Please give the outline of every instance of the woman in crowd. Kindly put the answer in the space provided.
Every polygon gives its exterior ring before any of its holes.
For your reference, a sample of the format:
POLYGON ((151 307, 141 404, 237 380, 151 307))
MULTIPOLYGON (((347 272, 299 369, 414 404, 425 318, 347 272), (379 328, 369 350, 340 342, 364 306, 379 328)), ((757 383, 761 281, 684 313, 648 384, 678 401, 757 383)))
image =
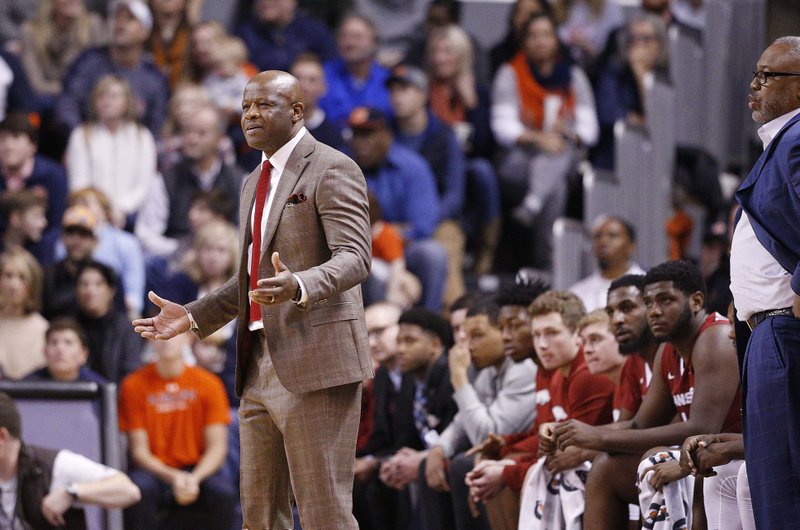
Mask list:
POLYGON ((101 77, 91 93, 89 120, 74 129, 70 136, 65 157, 70 190, 74 191, 88 187, 95 187, 107 195, 111 201, 113 209, 112 222, 119 227, 131 225, 156 176, 156 146, 153 136, 147 128, 136 122, 136 101, 126 80, 113 75, 101 77))
POLYGON ((119 285, 118 277, 112 269, 98 262, 92 261, 83 266, 78 275, 76 287, 77 313, 76 318, 87 334, 89 354, 87 366, 112 382, 119 383, 125 375, 139 367, 143 345, 142 340, 133 330, 128 317, 122 312, 116 309, 114 301, 119 285))
POLYGON ((621 51, 617 57, 613 57, 605 67, 599 72, 596 87, 597 112, 600 128, 599 143, 591 150, 591 161, 596 168, 614 170, 614 124, 621 119, 631 126, 640 127, 644 125, 644 87, 647 79, 657 75, 666 75, 667 61, 667 39, 666 28, 662 19, 654 15, 642 13, 633 16, 618 34, 619 41, 617 49, 621 51))
POLYGON ((21 37, 22 48, 21 59, 30 83, 38 95, 52 98, 60 94, 62 87, 62 80, 69 65, 85 49, 103 44, 106 39, 105 23, 98 15, 87 11, 84 0, 43 0, 35 18, 22 24, 21 37))
POLYGON ((482 227, 482 233, 473 235, 480 241, 475 267, 476 274, 484 274, 491 271, 500 232, 500 199, 495 172, 490 162, 495 147, 490 125, 490 102, 488 89, 477 83, 473 71, 473 48, 468 34, 458 26, 451 25, 434 30, 429 37, 427 63, 429 67, 430 89, 429 99, 431 112, 453 129, 467 157, 467 203, 464 210, 470 217, 465 225, 473 227, 482 227))
MULTIPOLYGON (((212 221, 201 228, 195 237, 192 249, 187 253, 184 265, 184 272, 178 274, 171 283, 174 289, 169 298, 183 304, 196 299, 221 287, 235 272, 238 265, 239 258, 237 229, 230 223, 222 221, 212 221)), ((223 381, 230 400, 234 403, 239 403, 233 392, 234 384, 236 320, 233 320, 212 335, 193 344, 193 352, 199 365, 219 375, 223 381)))
POLYGON ((179 273, 174 284, 179 289, 172 294, 179 303, 186 303, 199 298, 223 285, 234 273, 238 265, 239 258, 237 229, 229 223, 215 220, 203 225, 194 236, 192 247, 185 255, 183 271, 179 273))
POLYGON ((531 266, 544 270, 550 270, 552 249, 552 226, 557 217, 564 213, 567 196, 568 176, 574 172, 584 146, 591 146, 597 141, 598 128, 592 89, 586 76, 560 48, 554 21, 548 15, 540 14, 532 17, 525 23, 520 51, 498 71, 494 81, 492 97, 492 129, 499 144, 503 148, 498 169, 501 191, 506 211, 511 211, 517 234, 506 230, 507 235, 530 242, 518 246, 521 250, 527 247, 535 253, 531 256, 518 256, 508 265, 515 270, 521 266, 531 266))
POLYGON ((5 250, 0 256, 0 338, 0 368, 3 376, 12 379, 18 379, 45 365, 44 349, 46 331, 49 323, 38 313, 41 307, 43 275, 41 268, 34 257, 22 248, 17 247, 5 250))
POLYGON ((189 60, 189 69, 188 67, 189 80, 198 84, 202 83, 206 76, 214 70, 215 52, 220 42, 228 36, 228 32, 223 25, 216 21, 205 21, 197 24, 193 29, 190 37, 189 60))
POLYGON ((516 0, 509 13, 508 26, 507 32, 503 39, 490 50, 490 63, 492 77, 500 67, 514 56, 520 50, 520 44, 525 23, 534 15, 544 13, 550 14, 551 10, 550 5, 547 0, 516 0))
POLYGON ((180 80, 188 76, 190 48, 190 38, 192 31, 192 22, 188 10, 188 0, 150 0, 153 17, 153 29, 147 44, 147 48, 153 55, 155 62, 167 78, 172 90, 180 80))

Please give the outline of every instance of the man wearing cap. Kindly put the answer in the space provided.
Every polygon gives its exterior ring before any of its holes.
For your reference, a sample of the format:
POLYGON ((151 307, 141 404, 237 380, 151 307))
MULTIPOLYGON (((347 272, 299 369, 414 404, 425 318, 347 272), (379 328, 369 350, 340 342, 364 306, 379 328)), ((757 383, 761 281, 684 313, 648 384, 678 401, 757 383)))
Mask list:
POLYGON ((406 260, 408 269, 421 281, 423 289, 423 303, 426 308, 436 310, 441 309, 444 287, 447 276, 447 255, 443 246, 432 238, 440 217, 440 202, 435 179, 428 164, 421 156, 396 142, 386 115, 376 108, 358 107, 350 114, 349 125, 352 132, 351 145, 355 160, 364 172, 370 191, 376 196, 385 220, 398 226, 406 242, 406 260))
POLYGON ((373 374, 359 285, 369 273, 371 244, 366 183, 355 162, 316 140, 305 129, 301 88, 295 78, 284 71, 265 71, 252 78, 244 90, 241 125, 250 147, 262 151, 267 160, 246 178, 240 200, 241 252, 238 272, 217 290, 183 307, 150 293, 150 299, 162 309, 156 317, 134 321, 135 330, 147 338, 166 340, 191 329, 203 339, 238 316, 236 394, 241 397, 239 416, 241 452, 241 498, 244 529, 292 528, 291 495, 296 500, 303 529, 358 529, 352 513, 353 470, 361 404, 361 383, 373 374))
POLYGON ((443 301, 447 306, 464 293, 464 280, 461 272, 465 243, 465 234, 460 222, 465 199, 466 169, 465 156, 453 131, 428 110, 428 78, 423 71, 415 67, 402 64, 394 67, 386 84, 390 92, 390 100, 395 117, 395 138, 398 143, 420 154, 428 163, 435 177, 440 201, 440 217, 434 238, 444 246, 448 253, 448 275, 443 301))
POLYGON ((48 319, 71 314, 74 310, 76 302, 75 287, 79 271, 83 265, 91 261, 93 252, 98 243, 97 234, 97 218, 91 210, 84 206, 72 206, 66 210, 61 224, 62 230, 61 239, 67 252, 65 258, 45 269, 44 284, 43 315, 48 319))
POLYGON ((63 82, 63 91, 56 104, 56 119, 70 130, 86 119, 88 112, 89 97, 96 82, 105 75, 114 74, 128 81, 137 100, 137 108, 141 109, 139 119, 157 137, 167 113, 169 91, 168 82, 150 57, 145 54, 145 45, 153 26, 152 14, 144 0, 113 0, 109 5, 110 42, 108 46, 88 50, 79 56, 68 69, 63 82))
MULTIPOLYGON (((52 232, 57 232, 66 206, 67 190, 67 177, 63 167, 49 159, 37 154, 38 144, 38 131, 27 115, 15 113, 7 116, 0 124, 0 194, 29 189, 46 200, 46 214, 48 227, 45 238, 52 232)), ((52 238, 58 237, 53 233, 52 238)))

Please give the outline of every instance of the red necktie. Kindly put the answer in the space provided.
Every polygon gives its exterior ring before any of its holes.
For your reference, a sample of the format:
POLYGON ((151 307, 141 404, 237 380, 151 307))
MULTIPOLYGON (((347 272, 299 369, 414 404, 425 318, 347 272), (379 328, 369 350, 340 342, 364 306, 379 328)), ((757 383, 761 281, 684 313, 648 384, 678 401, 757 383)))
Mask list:
MULTIPOLYGON (((267 197, 269 192, 271 172, 272 166, 269 160, 265 160, 262 165, 256 190, 255 207, 254 218, 252 230, 252 242, 250 276, 250 290, 254 290, 258 288, 257 284, 259 277, 259 265, 261 252, 262 224, 262 218, 267 197)), ((261 309, 259 304, 251 300, 250 305, 250 322, 261 321, 261 309)))

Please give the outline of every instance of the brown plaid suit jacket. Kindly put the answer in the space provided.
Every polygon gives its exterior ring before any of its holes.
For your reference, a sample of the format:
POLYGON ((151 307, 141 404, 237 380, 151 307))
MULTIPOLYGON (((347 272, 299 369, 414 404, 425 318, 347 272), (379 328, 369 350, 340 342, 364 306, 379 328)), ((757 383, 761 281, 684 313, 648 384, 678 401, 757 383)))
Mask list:
MULTIPOLYGON (((275 275, 270 256, 277 250, 284 264, 301 278, 308 294, 307 304, 302 308, 291 302, 262 307, 262 317, 268 347, 277 376, 286 389, 297 394, 364 380, 373 376, 361 295, 359 284, 368 276, 371 260, 371 239, 366 182, 360 169, 350 158, 324 144, 318 142, 307 132, 292 153, 282 174, 269 213, 259 268, 259 279, 275 275)), ((199 326, 201 337, 208 336, 233 318, 238 316, 236 379, 235 387, 237 395, 242 394, 245 368, 252 347, 247 326, 249 312, 247 262, 247 248, 251 241, 250 219, 260 168, 256 168, 245 180, 240 200, 240 260, 238 272, 218 290, 186 306, 199 326)))

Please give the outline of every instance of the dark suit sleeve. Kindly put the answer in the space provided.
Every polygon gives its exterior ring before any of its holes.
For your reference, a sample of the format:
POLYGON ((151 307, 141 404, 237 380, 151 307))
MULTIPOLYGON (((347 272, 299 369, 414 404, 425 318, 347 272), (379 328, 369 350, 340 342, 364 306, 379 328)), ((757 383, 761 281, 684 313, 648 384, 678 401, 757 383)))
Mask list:
POLYGON ((359 284, 368 276, 371 263, 371 243, 366 182, 362 173, 353 161, 339 154, 325 171, 316 190, 315 200, 328 247, 331 253, 330 260, 304 271, 294 271, 301 279, 308 293, 309 302, 313 302, 347 290, 359 284))
MULTIPOLYGON (((800 197, 800 143, 794 143, 789 152, 789 173, 788 177, 790 186, 794 192, 796 197, 800 197)), ((795 295, 800 295, 800 259, 792 272, 791 287, 795 295)), ((795 241, 795 250, 797 249, 795 241)))

